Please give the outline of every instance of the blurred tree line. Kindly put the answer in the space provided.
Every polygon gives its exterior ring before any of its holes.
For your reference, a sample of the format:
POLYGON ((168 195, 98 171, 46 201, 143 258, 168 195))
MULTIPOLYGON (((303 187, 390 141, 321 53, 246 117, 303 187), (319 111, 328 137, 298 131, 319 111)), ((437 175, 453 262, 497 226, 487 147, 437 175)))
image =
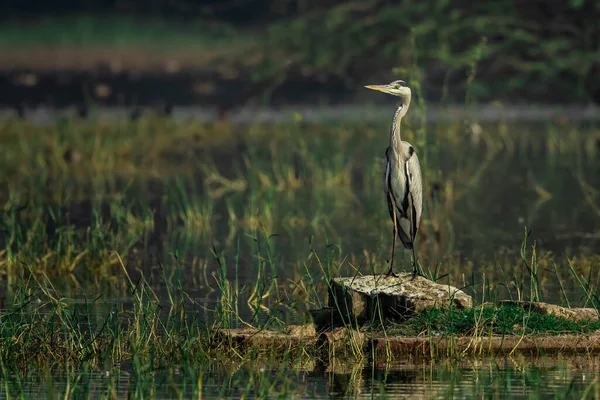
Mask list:
POLYGON ((75 4, 67 0, 43 1, 4 0, 0 8, 5 16, 14 17, 72 13, 114 13, 167 18, 189 18, 232 26, 241 35, 250 31, 260 38, 245 62, 226 61, 258 85, 274 88, 286 82, 318 81, 332 84, 355 85, 367 81, 380 82, 401 76, 418 83, 426 95, 445 101, 460 101, 506 99, 516 100, 596 101, 600 103, 600 0, 497 0, 493 2, 477 2, 462 0, 226 0, 85 0, 75 4))

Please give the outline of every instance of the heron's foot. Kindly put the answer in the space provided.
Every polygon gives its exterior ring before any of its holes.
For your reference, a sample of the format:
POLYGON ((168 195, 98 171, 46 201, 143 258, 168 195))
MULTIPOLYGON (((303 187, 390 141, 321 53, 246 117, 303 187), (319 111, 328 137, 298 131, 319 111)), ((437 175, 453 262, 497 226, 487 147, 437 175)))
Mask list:
POLYGON ((423 274, 416 268, 413 271, 411 280, 415 280, 417 276, 420 276, 427 279, 427 277, 423 274))
POLYGON ((397 274, 393 272, 393 268, 391 266, 386 273, 383 275, 387 277, 391 276, 398 277, 398 275, 397 274))

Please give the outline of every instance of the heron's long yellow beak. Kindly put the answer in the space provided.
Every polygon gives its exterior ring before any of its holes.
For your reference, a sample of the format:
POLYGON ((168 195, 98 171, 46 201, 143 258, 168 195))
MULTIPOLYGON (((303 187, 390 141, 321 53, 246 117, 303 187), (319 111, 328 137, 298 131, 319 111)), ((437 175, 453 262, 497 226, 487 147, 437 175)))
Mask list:
POLYGON ((366 85, 365 88, 378 91, 385 91, 387 87, 387 85, 366 85))

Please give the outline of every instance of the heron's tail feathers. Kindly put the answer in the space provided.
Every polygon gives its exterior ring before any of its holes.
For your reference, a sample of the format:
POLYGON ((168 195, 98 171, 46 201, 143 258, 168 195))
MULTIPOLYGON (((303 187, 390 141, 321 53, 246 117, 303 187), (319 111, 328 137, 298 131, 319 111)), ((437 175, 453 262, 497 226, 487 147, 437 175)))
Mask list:
POLYGON ((398 235, 401 241, 405 248, 411 250, 413 247, 414 238, 411 237, 410 233, 411 231, 410 226, 410 222, 407 218, 402 217, 398 218, 397 217, 398 235))
POLYGON ((405 248, 409 250, 413 249, 413 242, 414 240, 410 237, 409 232, 411 231, 405 231, 405 230, 401 228, 399 229, 398 230, 398 235, 401 241, 405 248))

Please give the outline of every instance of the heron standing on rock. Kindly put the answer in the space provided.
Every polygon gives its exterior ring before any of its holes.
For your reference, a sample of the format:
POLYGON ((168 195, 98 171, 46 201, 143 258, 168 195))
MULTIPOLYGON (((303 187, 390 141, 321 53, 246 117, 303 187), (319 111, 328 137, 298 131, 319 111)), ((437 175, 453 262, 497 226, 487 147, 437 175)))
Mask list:
POLYGON ((392 252, 389 269, 386 274, 388 276, 393 275, 393 267, 396 239, 397 235, 406 249, 412 250, 413 260, 413 280, 418 275, 422 275, 419 270, 414 249, 414 243, 419 225, 422 212, 422 187, 421 172, 418 157, 413 147, 410 143, 401 140, 401 120, 407 113, 411 100, 411 90, 403 80, 397 80, 389 84, 381 85, 369 85, 364 87, 400 97, 401 103, 394 114, 390 131, 390 144, 386 151, 386 160, 384 172, 384 187, 390 215, 394 224, 392 252))

